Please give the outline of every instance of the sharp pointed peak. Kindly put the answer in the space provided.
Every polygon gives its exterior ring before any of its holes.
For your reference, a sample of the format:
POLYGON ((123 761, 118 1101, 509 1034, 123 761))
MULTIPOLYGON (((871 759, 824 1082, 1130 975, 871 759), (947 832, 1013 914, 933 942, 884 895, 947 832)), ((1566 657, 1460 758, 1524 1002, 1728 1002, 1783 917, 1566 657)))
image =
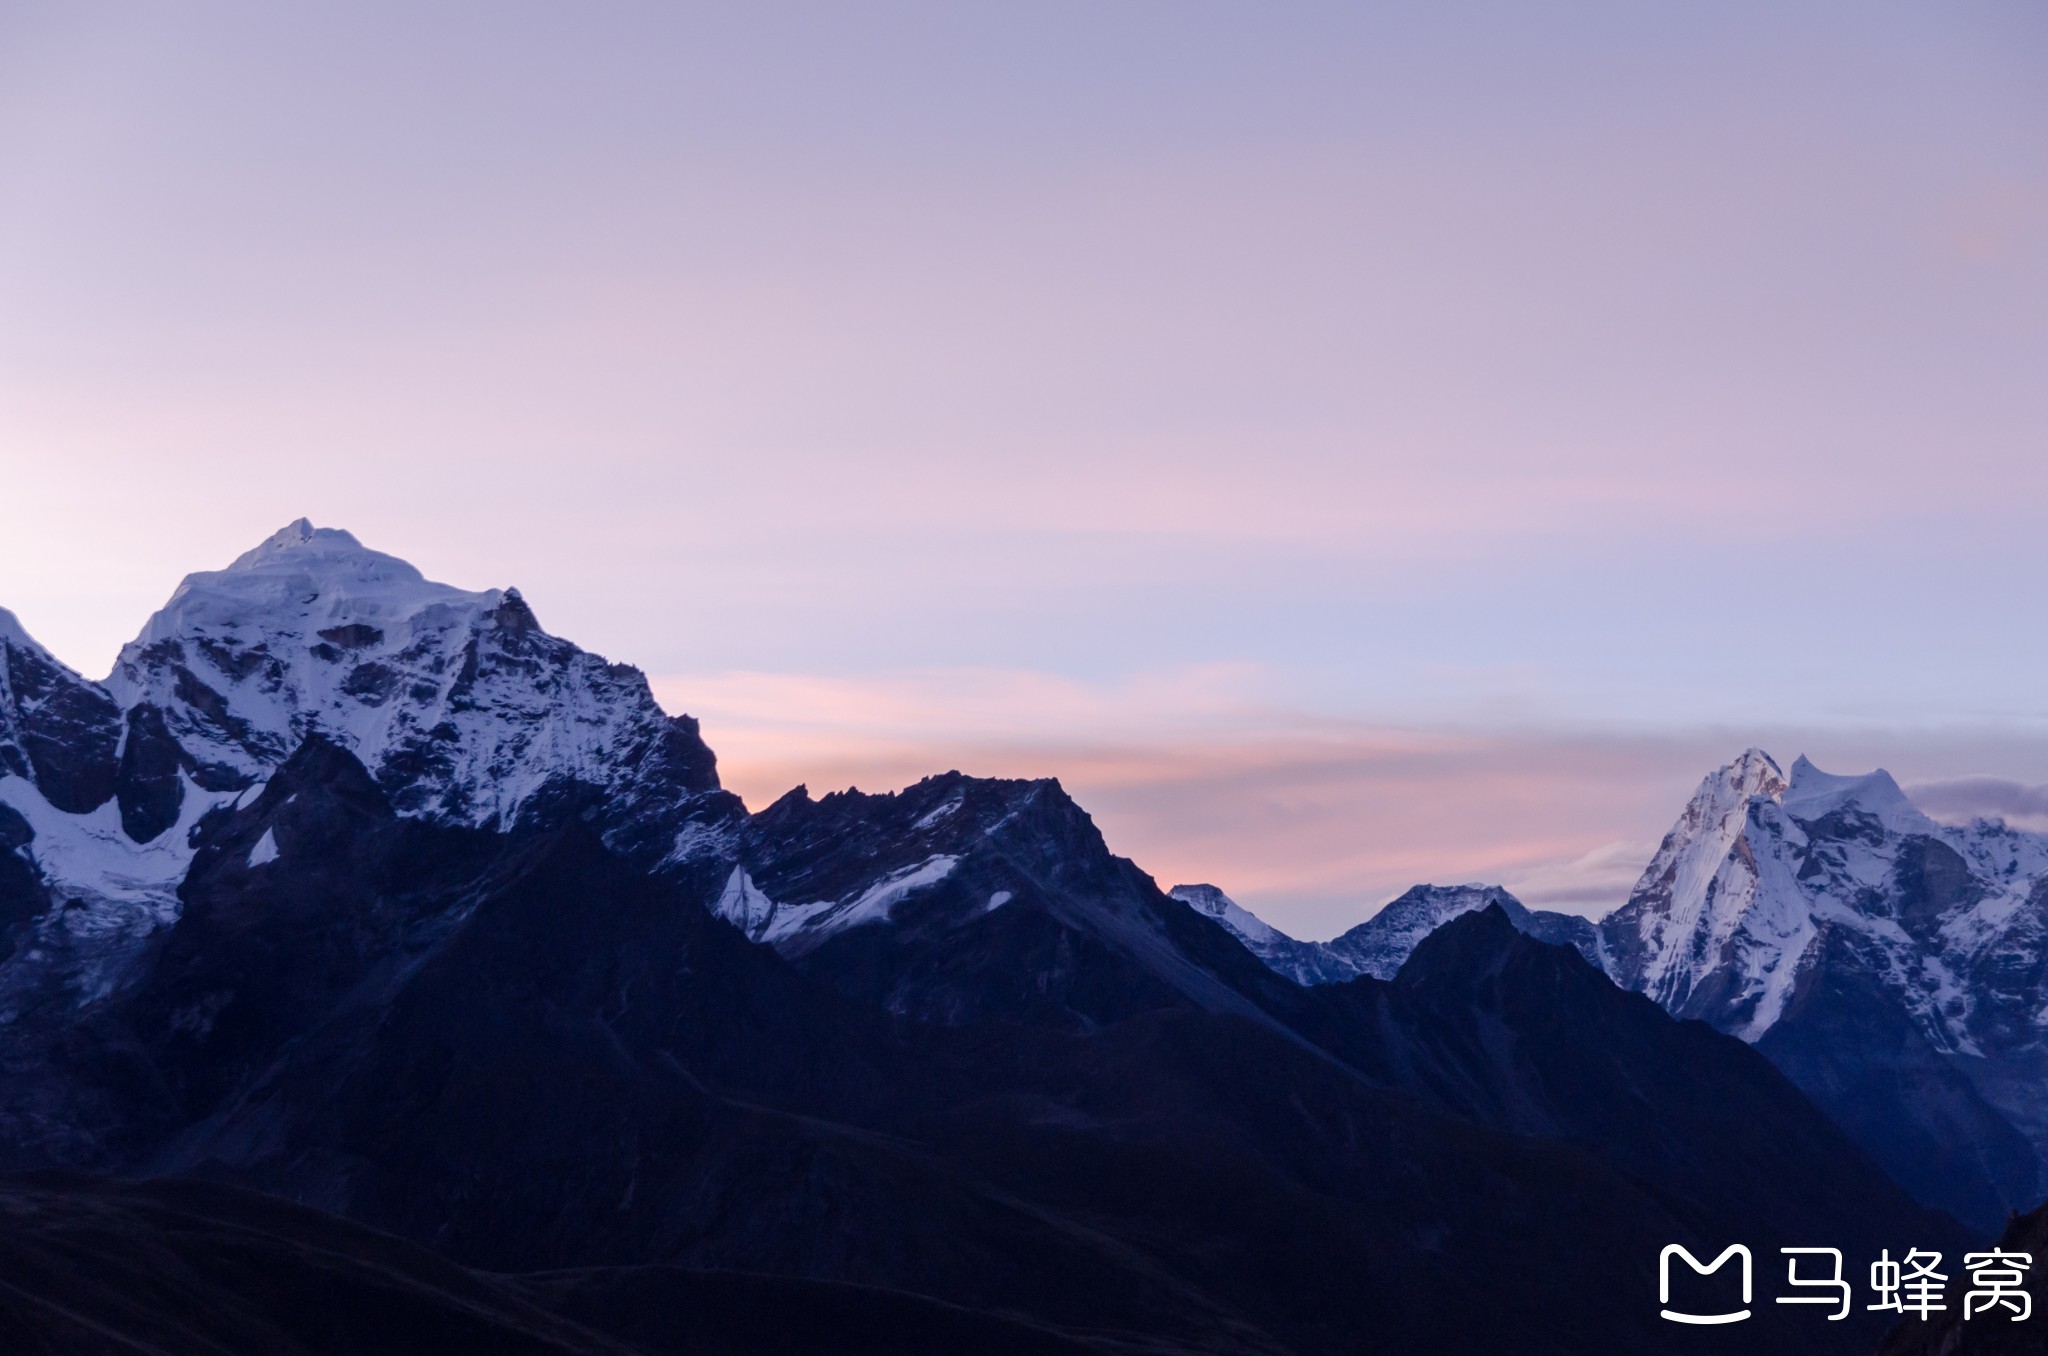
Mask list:
POLYGON ((1457 989, 1498 973, 1510 957, 1519 950, 1541 945, 1525 937, 1506 908, 1496 900, 1481 908, 1470 909, 1446 921, 1419 940, 1399 967, 1394 980, 1406 988, 1451 986, 1457 989))
POLYGON ((1752 746, 1703 778, 1693 801, 1721 801, 1731 796, 1745 802, 1755 796, 1778 797, 1789 785, 1786 775, 1777 762, 1761 747, 1752 746))

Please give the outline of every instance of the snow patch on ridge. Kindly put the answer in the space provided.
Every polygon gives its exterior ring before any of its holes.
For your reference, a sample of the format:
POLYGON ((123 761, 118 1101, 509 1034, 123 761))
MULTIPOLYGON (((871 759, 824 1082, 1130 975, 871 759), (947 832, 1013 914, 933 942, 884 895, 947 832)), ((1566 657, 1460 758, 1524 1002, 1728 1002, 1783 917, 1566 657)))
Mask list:
MULTIPOLYGON (((800 926, 838 931, 868 923, 887 922, 894 906, 912 893, 944 880, 958 863, 959 857, 941 854, 882 878, 850 901, 828 907, 826 912, 808 917, 800 926)), ((788 936, 792 928, 781 932, 781 936, 788 936)))
POLYGON ((267 827, 247 857, 247 866, 253 869, 277 860, 280 855, 273 828, 267 827))
POLYGON ((758 888, 743 867, 736 865, 711 910, 718 916, 731 922, 757 941, 759 931, 775 913, 778 905, 758 888))
POLYGON ((1184 884, 1174 886, 1168 893, 1197 911, 1217 921, 1249 945, 1269 944, 1285 935, 1234 901, 1219 888, 1211 884, 1184 884))
POLYGON ((67 980, 84 1002, 111 991, 135 953, 153 933, 174 923, 182 910, 177 891, 195 855, 190 836, 204 814, 236 799, 237 793, 208 793, 186 779, 179 822, 147 843, 134 843, 123 829, 117 804, 111 801, 86 814, 72 815, 55 809, 29 781, 15 776, 0 777, 0 801, 27 821, 34 835, 27 849, 47 887, 52 905, 13 964, 76 967, 67 980))
POLYGON ((712 910, 741 928, 751 939, 773 945, 795 942, 807 948, 838 932, 863 925, 890 922, 892 909, 908 896, 945 880, 959 863, 959 856, 938 854, 879 878, 848 898, 800 903, 779 903, 762 892, 743 867, 735 866, 712 910))
POLYGON ((1344 981, 1360 973, 1352 959, 1338 954, 1327 944, 1298 940, 1271 926, 1211 884, 1186 884, 1174 886, 1169 892, 1170 897, 1220 924, 1272 970, 1302 985, 1344 981))

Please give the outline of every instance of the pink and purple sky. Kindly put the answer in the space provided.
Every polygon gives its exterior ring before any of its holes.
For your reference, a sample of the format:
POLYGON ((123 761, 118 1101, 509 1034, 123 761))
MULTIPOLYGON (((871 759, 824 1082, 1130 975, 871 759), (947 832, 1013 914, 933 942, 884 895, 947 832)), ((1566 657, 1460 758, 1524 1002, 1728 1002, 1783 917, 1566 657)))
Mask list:
POLYGON ((463 586, 520 585, 549 629, 646 669, 667 706, 701 715, 729 782, 757 805, 790 786, 888 788, 935 770, 1062 776, 1122 850, 1168 882, 1208 878, 1297 934, 1328 936, 1416 880, 1502 880, 1534 902, 1597 912, 1617 902, 1698 777, 1751 742, 1847 771, 1884 763, 1936 810, 2048 822, 2048 12, 2034 1, 1260 5, 1214 3, 132 6, 71 2, 0 5, 0 597, 64 659, 96 678, 185 570, 215 567, 301 513, 463 586))

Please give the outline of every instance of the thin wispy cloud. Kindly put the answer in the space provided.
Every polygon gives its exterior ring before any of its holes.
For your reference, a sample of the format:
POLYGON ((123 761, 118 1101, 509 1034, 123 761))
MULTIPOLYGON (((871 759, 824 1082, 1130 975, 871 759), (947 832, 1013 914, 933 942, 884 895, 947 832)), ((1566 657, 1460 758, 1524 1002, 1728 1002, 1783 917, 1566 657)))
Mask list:
POLYGON ((1943 821, 1963 823, 1977 819, 2002 820, 2014 827, 2048 833, 2048 785, 2029 785, 2010 780, 1991 777, 1968 777, 1911 785, 1904 788, 1915 804, 1929 815, 1943 821))

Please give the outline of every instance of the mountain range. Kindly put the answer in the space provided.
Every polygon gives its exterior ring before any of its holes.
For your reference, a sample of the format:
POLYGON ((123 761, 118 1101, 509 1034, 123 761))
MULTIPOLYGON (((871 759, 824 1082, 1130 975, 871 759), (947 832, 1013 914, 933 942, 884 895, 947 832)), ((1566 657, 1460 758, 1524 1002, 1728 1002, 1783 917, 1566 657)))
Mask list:
POLYGON ((1212 886, 1176 886, 1174 893, 1219 921, 1277 971, 1308 985, 1395 972, 1419 940, 1453 916, 1498 903, 1524 932, 1572 947, 1621 985, 1755 1045, 1924 1202, 1994 1233, 2010 1211, 2033 1208, 2048 1183, 2048 838, 1992 821, 1943 825, 1917 810, 1888 773, 1835 777, 1800 757, 1787 774, 1763 751, 1752 748, 1702 781, 1622 907, 1598 921, 1527 910, 1495 886, 1417 887, 1356 928, 1328 943, 1298 942, 1261 921, 1212 886))
POLYGON ((1763 1304, 1737 1345, 1657 1318, 1659 1249, 1959 1247, 1997 1206, 2033 1203, 2040 1156, 2025 1109, 2025 914, 2038 843, 1994 826, 1938 827, 1870 779, 1850 785, 1752 753, 1707 781, 1625 907, 1601 922, 1525 909, 1499 889, 1419 887, 1333 943, 1286 939, 1209 885, 1160 890, 1056 783, 938 775, 891 795, 792 793, 754 813, 724 789, 696 722, 659 709, 641 675, 548 634, 516 590, 455 591, 337 531, 299 521, 220 570, 189 577, 99 684, 71 672, 0 612, 0 1167, 21 1233, 0 1318, 22 1349, 78 1350, 80 1305, 112 1349, 202 1350, 213 1318, 275 1334, 267 1350, 329 1350, 319 1316, 275 1301, 316 1282, 359 1296, 385 1332, 461 1331, 486 1350, 817 1350, 821 1322, 844 1321, 876 1349, 1167 1352, 1870 1350, 1871 1316, 1833 1325, 1763 1304), (81 1289, 85 1270, 188 1281, 81 1289))

